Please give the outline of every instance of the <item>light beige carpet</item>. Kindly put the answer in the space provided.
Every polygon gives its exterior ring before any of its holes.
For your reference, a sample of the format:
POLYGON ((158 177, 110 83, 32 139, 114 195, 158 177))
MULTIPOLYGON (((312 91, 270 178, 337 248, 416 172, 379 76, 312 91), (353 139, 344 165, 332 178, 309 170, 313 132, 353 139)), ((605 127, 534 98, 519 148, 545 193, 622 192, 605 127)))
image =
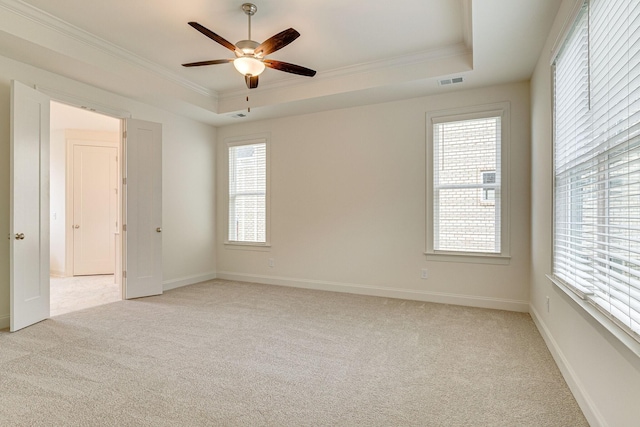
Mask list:
POLYGON ((0 332, 0 425, 5 426, 472 426, 586 426, 586 422, 528 314, 215 280, 166 292, 163 296, 114 303, 56 317, 13 334, 0 332))
POLYGON ((117 301, 122 300, 122 295, 121 286, 115 283, 114 275, 94 275, 90 276, 54 277, 50 277, 50 313, 52 317, 63 314, 117 301))

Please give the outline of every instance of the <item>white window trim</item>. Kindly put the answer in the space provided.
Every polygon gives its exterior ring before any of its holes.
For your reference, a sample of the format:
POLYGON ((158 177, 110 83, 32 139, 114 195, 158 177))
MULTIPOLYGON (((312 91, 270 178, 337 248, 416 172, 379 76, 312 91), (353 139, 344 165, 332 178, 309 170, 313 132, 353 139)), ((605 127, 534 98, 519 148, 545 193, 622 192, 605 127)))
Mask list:
POLYGON ((553 66, 559 54, 563 47, 566 40, 573 28, 575 22, 577 18, 584 6, 584 0, 573 0, 574 4, 573 5, 570 13, 567 17, 563 23, 562 28, 555 41, 553 46, 551 50, 550 61, 550 65, 553 66))
POLYGON ((267 250, 271 247, 270 218, 270 139, 270 134, 261 134, 248 136, 225 138, 226 147, 224 155, 224 172, 223 176, 224 184, 224 245, 229 249, 263 250, 267 250), (265 218, 265 242, 251 242, 235 241, 229 240, 229 147, 254 144, 266 143, 266 183, 265 218))
POLYGON ((640 342, 633 337, 626 329, 622 327, 608 315, 604 313, 593 304, 587 301, 586 296, 582 296, 576 291, 574 287, 567 285, 551 274, 547 274, 546 277, 550 281, 559 289, 576 303, 580 307, 591 316, 594 320, 608 331, 637 356, 640 357, 640 342))
POLYGON ((509 193, 510 169, 509 155, 510 139, 510 102, 504 102, 462 108, 430 112, 426 113, 426 210, 426 259, 436 261, 459 262, 491 264, 510 264, 510 232, 509 193), (458 121, 494 117, 501 116, 501 205, 501 253, 497 254, 489 253, 448 251, 434 250, 433 244, 434 240, 433 189, 433 130, 434 124, 453 121, 458 121))

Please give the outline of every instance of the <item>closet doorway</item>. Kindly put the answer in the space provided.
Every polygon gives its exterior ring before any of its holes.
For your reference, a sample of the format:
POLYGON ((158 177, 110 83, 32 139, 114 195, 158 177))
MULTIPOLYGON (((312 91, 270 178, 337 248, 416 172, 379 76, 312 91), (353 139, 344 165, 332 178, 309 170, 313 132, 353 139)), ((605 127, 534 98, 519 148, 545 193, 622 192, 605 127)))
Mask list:
POLYGON ((83 109, 51 101, 50 153, 50 287, 51 291, 50 306, 51 316, 58 315, 121 300, 122 296, 121 276, 115 273, 120 270, 122 240, 120 235, 121 213, 120 199, 121 120, 83 109))

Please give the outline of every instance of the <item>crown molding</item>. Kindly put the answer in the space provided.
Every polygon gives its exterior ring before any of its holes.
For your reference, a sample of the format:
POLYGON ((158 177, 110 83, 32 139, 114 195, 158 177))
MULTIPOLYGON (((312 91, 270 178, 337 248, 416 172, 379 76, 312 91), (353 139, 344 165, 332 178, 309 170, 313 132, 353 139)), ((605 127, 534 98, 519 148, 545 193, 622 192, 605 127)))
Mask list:
MULTIPOLYGON (((327 80, 344 77, 373 72, 377 72, 419 64, 432 62, 447 58, 456 57, 463 57, 472 55, 472 49, 467 46, 466 42, 462 42, 457 44, 444 47, 401 56, 343 67, 318 73, 313 80, 327 80)), ((301 84, 300 79, 292 76, 293 77, 281 79, 267 84, 262 84, 257 88, 251 90, 258 92, 266 91, 285 87, 289 87, 301 84)), ((246 89, 219 92, 219 100, 241 96, 246 94, 246 89)))
MULTIPOLYGON (((0 11, 4 9, 10 13, 32 22, 36 25, 59 34, 64 37, 83 44, 96 51, 116 58, 126 63, 152 73, 195 93, 218 101, 246 95, 246 89, 233 89, 226 91, 217 91, 200 85, 130 51, 92 34, 49 13, 20 0, 0 0, 0 11)), ((463 14, 462 28, 463 32, 462 40, 457 44, 435 49, 413 53, 401 56, 357 64, 325 71, 319 71, 313 80, 326 81, 356 76, 369 73, 381 73, 408 66, 427 64, 451 57, 473 57, 472 40, 472 19, 471 0, 462 0, 463 14)), ((295 76, 289 76, 268 83, 264 82, 253 91, 258 93, 303 85, 303 81, 295 76)))
POLYGON ((133 65, 149 71, 198 94, 215 98, 219 97, 217 92, 202 86, 180 76, 155 63, 94 35, 59 18, 20 0, 0 0, 0 8, 27 19, 38 25, 49 29, 83 44, 133 65))
POLYGON ((464 44, 470 49, 472 49, 473 43, 473 37, 472 14, 472 4, 471 0, 462 0, 462 10, 463 24, 462 22, 463 38, 464 44))
POLYGON ((387 59, 378 60, 344 67, 321 73, 320 77, 324 79, 340 77, 376 71, 398 68, 418 64, 428 63, 446 58, 469 55, 472 51, 462 42, 457 44, 448 46, 410 54, 387 59))

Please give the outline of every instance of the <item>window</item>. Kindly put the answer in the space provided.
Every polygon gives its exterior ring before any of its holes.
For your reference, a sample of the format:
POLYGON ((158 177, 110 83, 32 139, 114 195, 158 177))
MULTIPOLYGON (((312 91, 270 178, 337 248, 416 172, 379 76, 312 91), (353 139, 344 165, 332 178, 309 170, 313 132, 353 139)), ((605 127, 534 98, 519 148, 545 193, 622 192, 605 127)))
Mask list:
POLYGON ((585 2, 554 60, 554 240, 553 257, 553 279, 576 293, 587 303, 584 308, 593 307, 640 342, 640 3, 635 0, 591 0, 585 2))
POLYGON ((427 172, 428 189, 427 204, 427 256, 439 258, 457 256, 456 261, 465 261, 459 256, 469 256, 471 261, 480 262, 477 257, 492 258, 495 263, 498 258, 508 259, 508 228, 505 222, 506 171, 508 123, 509 103, 496 104, 447 112, 431 113, 427 114, 427 172))
POLYGON ((481 200, 484 202, 495 202, 495 190, 492 186, 496 184, 496 171, 486 171, 482 173, 482 185, 483 183, 482 191, 482 195, 481 200))
POLYGON ((268 241, 267 216, 268 206, 267 193, 268 189, 267 170, 267 142, 265 138, 254 140, 228 143, 228 236, 227 243, 232 243, 266 245, 268 241))

